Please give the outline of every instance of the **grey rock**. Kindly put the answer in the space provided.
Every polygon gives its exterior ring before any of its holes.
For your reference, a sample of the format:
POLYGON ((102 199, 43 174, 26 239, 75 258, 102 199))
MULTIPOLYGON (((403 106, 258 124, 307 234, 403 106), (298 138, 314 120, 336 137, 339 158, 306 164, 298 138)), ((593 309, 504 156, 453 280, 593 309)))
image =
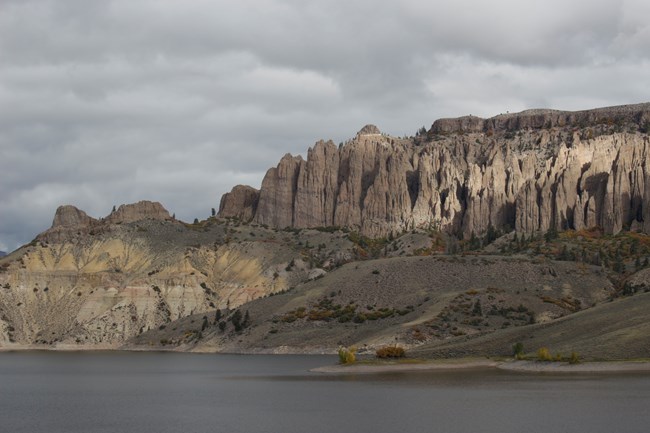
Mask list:
POLYGON ((649 233, 648 186, 650 103, 574 112, 551 110, 531 110, 484 119, 473 116, 436 120, 425 138, 400 139, 383 134, 374 125, 365 125, 353 139, 338 148, 334 143, 321 141, 308 151, 307 159, 285 155, 277 167, 270 169, 263 180, 256 209, 252 192, 248 201, 223 199, 231 202, 222 215, 252 215, 254 221, 280 228, 293 227, 345 226, 373 238, 418 227, 435 227, 463 237, 483 234, 490 228, 528 233, 601 226, 607 233, 617 233, 634 225, 649 233))

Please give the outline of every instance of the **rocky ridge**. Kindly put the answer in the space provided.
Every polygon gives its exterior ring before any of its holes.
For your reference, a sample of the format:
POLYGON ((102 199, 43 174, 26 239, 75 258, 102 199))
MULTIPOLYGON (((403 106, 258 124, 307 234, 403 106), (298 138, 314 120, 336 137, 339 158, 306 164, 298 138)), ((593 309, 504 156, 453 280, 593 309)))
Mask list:
POLYGON ((75 237, 87 235, 92 232, 93 234, 108 229, 113 225, 144 220, 151 220, 168 221, 172 219, 168 212, 160 203, 144 200, 133 204, 125 204, 121 205, 104 218, 96 219, 89 216, 83 211, 72 205, 62 205, 57 208, 51 227, 37 236, 37 240, 48 242, 65 242, 75 237))
POLYGON ((380 237, 419 227, 435 227, 462 237, 485 234, 489 228, 529 233, 600 226, 611 235, 630 228, 650 232, 650 207, 642 204, 650 200, 649 156, 650 103, 574 112, 551 110, 531 110, 484 119, 473 116, 436 120, 426 135, 402 140, 382 133, 375 126, 367 125, 351 140, 339 146, 330 141, 320 141, 307 151, 307 159, 286 154, 276 166, 267 171, 259 191, 251 187, 238 186, 222 198, 219 215, 238 218, 279 228, 333 226, 348 227, 370 237, 380 237))

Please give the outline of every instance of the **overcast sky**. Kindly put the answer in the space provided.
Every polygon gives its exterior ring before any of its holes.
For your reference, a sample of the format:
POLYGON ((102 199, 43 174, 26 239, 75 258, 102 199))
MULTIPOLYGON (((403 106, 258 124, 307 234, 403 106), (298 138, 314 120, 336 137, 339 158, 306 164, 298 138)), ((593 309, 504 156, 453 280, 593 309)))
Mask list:
POLYGON ((572 110, 650 101, 650 3, 646 0, 449 1, 259 0, 0 0, 0 250, 13 250, 50 226, 55 209, 61 204, 72 204, 99 218, 108 214, 113 206, 145 199, 159 201, 172 213, 186 221, 209 216, 211 207, 218 207, 220 196, 239 182, 259 187, 264 173, 286 153, 302 154, 320 138, 339 142, 351 137, 367 122, 392 135, 409 135, 438 118, 471 114, 489 117, 503 112, 545 107, 572 110))

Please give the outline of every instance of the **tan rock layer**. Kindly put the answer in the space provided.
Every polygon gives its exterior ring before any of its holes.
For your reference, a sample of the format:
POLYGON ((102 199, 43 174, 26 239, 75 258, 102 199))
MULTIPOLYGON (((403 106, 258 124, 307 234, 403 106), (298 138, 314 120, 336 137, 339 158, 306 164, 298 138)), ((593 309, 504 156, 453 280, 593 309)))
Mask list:
POLYGON ((599 225, 611 234, 633 226, 649 231, 648 203, 649 147, 650 103, 575 112, 535 110, 483 119, 473 116, 435 121, 426 139, 399 139, 382 134, 375 126, 367 125, 354 138, 343 145, 320 141, 308 151, 307 159, 285 155, 277 166, 266 173, 256 204, 257 190, 239 186, 222 199, 221 216, 237 216, 279 228, 290 227, 347 226, 373 238, 418 227, 434 226, 459 235, 483 234, 491 227, 529 233, 557 229, 579 229, 599 225))

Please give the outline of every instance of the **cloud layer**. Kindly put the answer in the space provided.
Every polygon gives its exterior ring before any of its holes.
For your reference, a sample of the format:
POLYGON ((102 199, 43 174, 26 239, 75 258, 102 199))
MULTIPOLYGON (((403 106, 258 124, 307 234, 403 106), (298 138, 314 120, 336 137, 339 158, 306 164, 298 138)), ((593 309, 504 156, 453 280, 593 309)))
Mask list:
POLYGON ((145 199, 161 201, 170 212, 185 220, 207 217, 223 193, 239 182, 258 187, 266 169, 275 164, 285 152, 302 153, 319 138, 343 141, 368 122, 393 135, 409 134, 438 118, 469 114, 486 116, 538 107, 580 109, 650 100, 650 4, 644 0, 558 1, 461 0, 456 2, 269 0, 234 1, 118 0, 3 0, 0 9, 0 250, 12 250, 49 226, 58 204, 74 204, 96 217, 105 216, 114 205, 145 199))

